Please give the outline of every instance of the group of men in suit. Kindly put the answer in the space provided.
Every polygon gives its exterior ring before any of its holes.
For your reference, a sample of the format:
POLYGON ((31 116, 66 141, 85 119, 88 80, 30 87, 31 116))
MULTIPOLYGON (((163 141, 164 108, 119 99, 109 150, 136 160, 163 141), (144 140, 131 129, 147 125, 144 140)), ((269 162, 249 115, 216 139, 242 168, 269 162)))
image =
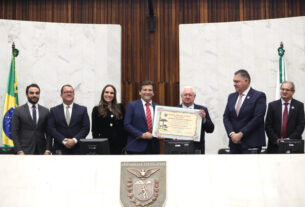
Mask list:
MULTIPOLYGON (((281 99, 269 103, 266 120, 264 121, 266 109, 266 94, 250 87, 251 79, 249 73, 242 69, 235 72, 233 80, 235 91, 229 95, 223 117, 223 121, 229 140, 230 153, 237 154, 260 153, 263 145, 266 146, 265 135, 265 130, 269 138, 267 151, 271 153, 277 153, 279 141, 287 139, 301 139, 304 128, 304 104, 294 99, 293 96, 295 89, 294 83, 289 81, 282 83, 281 88, 281 99)), ((44 107, 38 104, 40 93, 40 87, 36 84, 31 84, 26 89, 27 103, 17 108, 14 113, 12 123, 12 136, 17 154, 51 154, 52 139, 54 142, 52 152, 56 154, 79 154, 79 147, 78 143, 80 138, 84 138, 88 135, 90 128, 89 118, 86 107, 74 103, 74 88, 70 85, 64 85, 61 89, 61 96, 63 103, 50 109, 50 112, 44 107)), ((154 94, 154 83, 150 81, 145 81, 141 83, 139 90, 140 99, 130 102, 125 115, 124 124, 124 128, 128 135, 128 140, 125 148, 127 154, 160 154, 159 138, 153 137, 152 132, 153 120, 156 103, 152 101, 154 94)), ((207 108, 194 103, 196 95, 195 90, 191 87, 185 87, 181 94, 182 103, 177 107, 187 108, 191 110, 196 109, 200 110, 200 115, 202 119, 200 142, 194 142, 195 150, 201 154, 205 154, 205 132, 210 133, 214 132, 214 125, 211 119, 207 108)))
MULTIPOLYGON (((124 121, 125 130, 127 131, 128 135, 128 139, 126 147, 127 154, 160 154, 159 138, 153 137, 152 132, 152 122, 154 114, 156 103, 152 102, 152 98, 154 95, 153 88, 154 84, 150 81, 145 81, 141 83, 139 91, 140 99, 130 102, 127 109, 124 121)), ((204 140, 205 132, 211 133, 214 129, 214 125, 210 118, 207 108, 203 106, 194 103, 195 97, 196 95, 192 87, 185 87, 181 95, 182 99, 182 104, 177 107, 192 109, 200 109, 200 115, 202 119, 201 134, 200 142, 194 142, 195 151, 204 154, 205 145, 204 140)))
POLYGON ((79 147, 78 143, 80 138, 84 138, 88 135, 90 128, 89 118, 86 107, 74 103, 74 88, 70 85, 64 85, 61 89, 61 96, 63 103, 50 109, 50 111, 46 108, 38 104, 40 93, 40 87, 36 84, 32 84, 26 87, 26 94, 28 101, 27 103, 15 109, 12 121, 12 137, 15 149, 18 155, 29 154, 44 154, 46 155, 51 154, 51 149, 54 154, 79 154, 79 147))
POLYGON ((272 153, 278 153, 278 145, 280 140, 291 139, 301 139, 304 128, 304 104, 294 99, 293 96, 295 89, 294 83, 289 81, 283 82, 281 86, 281 99, 269 103, 266 119, 264 123, 264 118, 266 110, 266 97, 265 93, 256 90, 251 87, 250 86, 251 79, 249 73, 245 70, 242 69, 235 72, 233 80, 236 92, 229 95, 223 118, 224 125, 229 139, 230 154, 255 154, 261 152, 262 146, 266 146, 265 139, 265 130, 268 137, 268 143, 267 152, 272 153))
MULTIPOLYGON (((249 74, 246 70, 242 69, 235 72, 233 79, 233 83, 235 88, 235 92, 229 95, 223 117, 223 121, 229 140, 230 154, 256 154, 261 152, 262 146, 266 146, 265 130, 269 138, 267 151, 270 153, 278 153, 278 145, 280 140, 291 139, 302 139, 302 135, 304 128, 304 104, 294 99, 293 96, 295 89, 294 83, 289 81, 283 82, 281 86, 281 99, 270 103, 269 104, 266 121, 264 121, 266 110, 266 94, 250 87, 251 78, 249 74)), ((129 103, 124 122, 125 128, 128 133, 128 139, 126 147, 128 154, 159 154, 159 143, 158 138, 152 136, 151 119, 154 115, 154 111, 156 103, 152 102, 153 92, 153 82, 149 81, 145 81, 140 85, 139 94, 142 98, 129 103)), ((195 104, 194 102, 196 94, 192 87, 185 87, 181 95, 182 103, 179 107, 193 109, 199 109, 202 121, 200 142, 195 142, 195 149, 204 155, 205 152, 205 132, 212 133, 214 129, 214 125, 209 115, 207 107, 195 104)))

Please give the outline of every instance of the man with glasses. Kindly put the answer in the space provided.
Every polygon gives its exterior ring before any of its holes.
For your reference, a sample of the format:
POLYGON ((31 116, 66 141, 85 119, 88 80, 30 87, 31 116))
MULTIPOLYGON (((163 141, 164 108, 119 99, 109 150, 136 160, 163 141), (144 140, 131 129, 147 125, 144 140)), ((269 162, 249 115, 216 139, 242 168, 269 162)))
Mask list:
POLYGON ((90 125, 89 118, 86 107, 73 103, 74 99, 74 90, 72 86, 67 84, 61 87, 61 96, 64 103, 50 109, 50 117, 48 123, 48 129, 50 133, 54 139, 53 154, 79 154, 79 139, 84 138, 88 135, 90 129, 90 125))
POLYGON ((269 103, 268 108, 267 114, 265 122, 265 127, 266 133, 269 139, 268 144, 267 153, 278 153, 278 145, 281 140, 288 139, 301 139, 304 128, 304 104, 292 98, 295 92, 295 86, 293 82, 289 81, 282 82, 280 96, 281 94, 281 99, 269 103))
POLYGON ((47 127, 47 121, 49 114, 49 110, 46 108, 38 104, 39 99, 40 95, 40 87, 36 84, 32 84, 26 87, 26 94, 28 101, 27 103, 15 109, 14 114, 12 120, 12 137, 14 145, 15 150, 18 155, 33 154, 42 154, 49 155, 51 152, 51 140, 46 131, 47 127))

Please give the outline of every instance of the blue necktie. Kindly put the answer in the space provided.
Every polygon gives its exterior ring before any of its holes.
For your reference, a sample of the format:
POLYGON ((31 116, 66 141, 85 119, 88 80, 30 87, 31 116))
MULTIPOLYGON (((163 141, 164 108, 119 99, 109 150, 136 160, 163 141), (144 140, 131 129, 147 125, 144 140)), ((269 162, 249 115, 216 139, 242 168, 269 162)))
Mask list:
POLYGON ((33 117, 34 126, 36 126, 37 121, 36 112, 36 108, 35 103, 32 108, 33 115, 32 113, 33 117))

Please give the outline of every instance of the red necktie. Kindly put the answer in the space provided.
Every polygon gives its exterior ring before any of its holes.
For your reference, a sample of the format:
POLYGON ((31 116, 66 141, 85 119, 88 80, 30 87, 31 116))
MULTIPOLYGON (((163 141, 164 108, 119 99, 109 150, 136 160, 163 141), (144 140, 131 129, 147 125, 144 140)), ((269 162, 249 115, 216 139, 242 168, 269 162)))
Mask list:
POLYGON ((144 104, 146 105, 146 118, 149 132, 152 133, 152 120, 151 115, 150 104, 148 103, 144 104))
POLYGON ((283 104, 285 104, 284 114, 283 112, 282 127, 281 136, 282 138, 286 138, 286 129, 288 117, 288 104, 287 102, 283 104))

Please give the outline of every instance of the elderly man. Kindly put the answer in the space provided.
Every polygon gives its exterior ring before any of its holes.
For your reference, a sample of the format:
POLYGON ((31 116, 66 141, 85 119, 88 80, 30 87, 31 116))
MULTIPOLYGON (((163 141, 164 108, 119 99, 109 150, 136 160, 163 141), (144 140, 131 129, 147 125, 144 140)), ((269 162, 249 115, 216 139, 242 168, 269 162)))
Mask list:
POLYGON ((178 106, 180 107, 190 109, 199 109, 200 111, 200 116, 202 117, 202 121, 201 132, 200 142, 194 142, 195 146, 195 152, 198 152, 202 154, 205 154, 205 132, 210 133, 214 132, 214 125, 209 115, 208 110, 205 106, 198 105, 194 103, 196 96, 195 90, 192 87, 188 86, 189 87, 184 87, 184 88, 181 94, 182 102, 182 104, 178 106))
POLYGON ((236 92, 230 94, 228 98, 227 104, 224 112, 223 119, 224 124, 229 140, 230 153, 235 154, 255 154, 260 153, 262 146, 266 146, 265 145, 264 116, 266 111, 266 97, 265 93, 252 89, 250 86, 251 79, 249 74, 246 70, 242 69, 235 72, 233 80, 235 89, 236 92))
POLYGON ((280 96, 281 94, 281 99, 274 101, 269 103, 268 108, 265 124, 265 128, 268 138, 269 138, 267 152, 270 153, 278 153, 278 145, 280 140, 287 139, 302 139, 302 134, 304 130, 304 103, 292 98, 295 92, 295 86, 293 82, 289 81, 282 82, 280 96))

